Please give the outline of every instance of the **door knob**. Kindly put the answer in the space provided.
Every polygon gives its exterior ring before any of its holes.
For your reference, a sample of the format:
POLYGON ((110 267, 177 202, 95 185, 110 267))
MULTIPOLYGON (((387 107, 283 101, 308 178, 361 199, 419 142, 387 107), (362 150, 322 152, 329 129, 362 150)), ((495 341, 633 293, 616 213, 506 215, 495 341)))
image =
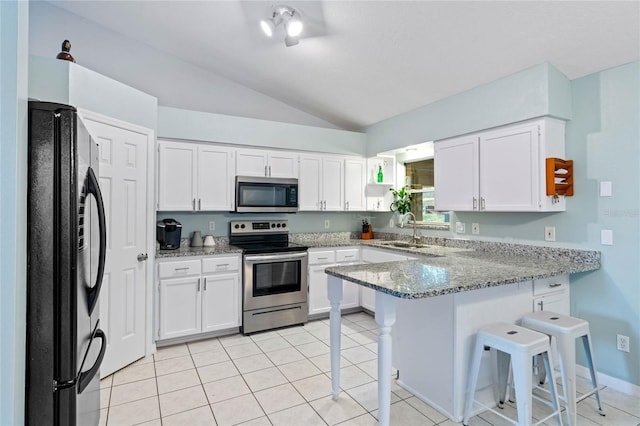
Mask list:
POLYGON ((148 257, 147 253, 139 253, 137 256, 137 260, 140 262, 144 261, 148 259, 148 257))

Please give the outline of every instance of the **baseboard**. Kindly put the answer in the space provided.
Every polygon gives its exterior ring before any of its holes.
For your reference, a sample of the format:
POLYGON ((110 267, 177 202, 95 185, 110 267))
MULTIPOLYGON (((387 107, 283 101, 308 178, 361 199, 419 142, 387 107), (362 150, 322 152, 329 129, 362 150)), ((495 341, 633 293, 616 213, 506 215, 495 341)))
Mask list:
MULTIPOLYGON (((628 395, 640 397, 640 386, 635 385, 633 384, 599 372, 598 375, 598 382, 600 386, 606 386, 628 395)), ((580 365, 576 365, 576 374, 582 378, 589 379, 590 375, 588 368, 580 365)))

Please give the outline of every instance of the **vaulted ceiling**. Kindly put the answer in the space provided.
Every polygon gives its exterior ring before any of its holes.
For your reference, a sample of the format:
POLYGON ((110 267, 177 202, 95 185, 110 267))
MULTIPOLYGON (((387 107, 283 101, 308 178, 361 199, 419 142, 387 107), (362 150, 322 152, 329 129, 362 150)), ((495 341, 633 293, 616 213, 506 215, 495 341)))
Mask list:
POLYGON ((301 11, 305 26, 299 45, 286 48, 281 27, 271 40, 261 33, 258 22, 268 15, 272 1, 51 1, 56 5, 138 41, 147 44, 344 128, 356 130, 385 119, 547 61, 571 79, 640 59, 640 1, 294 1, 285 3, 301 11))

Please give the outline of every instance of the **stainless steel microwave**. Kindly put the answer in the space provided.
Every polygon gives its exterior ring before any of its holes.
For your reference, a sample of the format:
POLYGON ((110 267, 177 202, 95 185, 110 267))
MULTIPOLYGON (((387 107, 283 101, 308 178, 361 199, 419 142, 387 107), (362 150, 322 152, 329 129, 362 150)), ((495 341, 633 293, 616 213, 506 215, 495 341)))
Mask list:
POLYGON ((298 211, 298 179, 292 178, 279 178, 244 176, 236 176, 235 198, 236 200, 235 212, 242 212, 265 213, 293 213, 298 211))

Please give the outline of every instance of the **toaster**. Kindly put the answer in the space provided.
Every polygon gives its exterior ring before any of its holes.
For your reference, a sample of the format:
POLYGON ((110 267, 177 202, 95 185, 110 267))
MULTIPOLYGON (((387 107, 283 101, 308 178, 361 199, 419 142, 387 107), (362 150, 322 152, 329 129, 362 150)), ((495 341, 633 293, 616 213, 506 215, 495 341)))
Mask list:
POLYGON ((156 231, 156 238, 160 245, 160 250, 167 250, 179 249, 180 245, 182 226, 179 222, 174 219, 168 218, 157 222, 156 231))

